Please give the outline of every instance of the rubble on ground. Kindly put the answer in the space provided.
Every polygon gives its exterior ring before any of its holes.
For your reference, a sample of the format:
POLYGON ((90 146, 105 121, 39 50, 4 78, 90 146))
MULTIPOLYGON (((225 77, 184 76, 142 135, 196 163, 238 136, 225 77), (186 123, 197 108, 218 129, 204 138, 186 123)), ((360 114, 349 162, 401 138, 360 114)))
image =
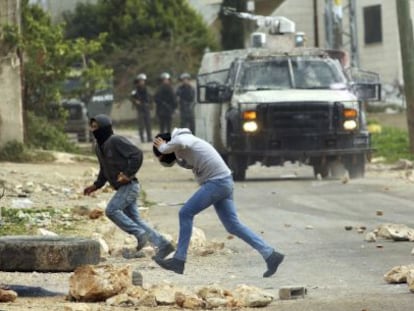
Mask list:
POLYGON ((394 267, 384 275, 384 279, 387 283, 392 284, 396 284, 407 283, 409 291, 414 293, 414 264, 409 264, 411 265, 406 265, 398 266, 394 267))
POLYGON ((379 238, 390 240, 399 241, 414 241, 414 228, 411 228, 403 224, 398 224, 387 223, 379 225, 375 230, 366 234, 365 238, 366 241, 371 242, 375 241, 379 238))
POLYGON ((73 301, 86 302, 104 302, 110 306, 135 307, 177 306, 187 309, 208 309, 225 307, 236 308, 244 307, 248 308, 257 307, 265 307, 275 300, 273 296, 259 288, 245 285, 240 285, 233 291, 227 290, 215 285, 200 288, 193 291, 167 283, 163 284, 153 285, 148 288, 132 285, 132 274, 130 266, 118 267, 111 265, 86 265, 76 269, 74 273, 70 278, 70 287, 68 299, 73 301))
POLYGON ((16 292, 12 290, 0 288, 0 301, 1 303, 10 302, 14 302, 18 296, 16 292))

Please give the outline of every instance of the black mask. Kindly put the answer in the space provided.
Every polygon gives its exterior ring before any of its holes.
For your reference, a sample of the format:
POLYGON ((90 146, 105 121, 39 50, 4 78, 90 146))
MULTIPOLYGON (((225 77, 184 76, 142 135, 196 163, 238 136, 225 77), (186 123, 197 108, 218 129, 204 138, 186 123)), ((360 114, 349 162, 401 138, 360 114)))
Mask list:
POLYGON ((112 126, 104 126, 106 127, 101 127, 97 129, 92 132, 99 146, 102 146, 105 141, 112 135, 113 135, 113 131, 112 126))

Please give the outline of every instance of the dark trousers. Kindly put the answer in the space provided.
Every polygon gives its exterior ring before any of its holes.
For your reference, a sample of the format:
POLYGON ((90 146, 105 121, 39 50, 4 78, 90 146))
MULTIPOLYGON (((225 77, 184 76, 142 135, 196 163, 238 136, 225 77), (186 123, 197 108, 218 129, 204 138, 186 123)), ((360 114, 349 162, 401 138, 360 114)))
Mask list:
POLYGON ((160 131, 161 133, 165 133, 167 132, 171 133, 172 121, 172 115, 160 115, 158 116, 159 120, 160 131))
POLYGON ((151 124, 151 119, 150 112, 148 111, 138 111, 138 129, 141 142, 145 142, 144 137, 144 132, 146 132, 146 139, 147 143, 152 141, 151 124))
POLYGON ((183 128, 189 128, 194 135, 195 132, 195 126, 194 113, 192 112, 181 112, 180 115, 180 127, 183 128))

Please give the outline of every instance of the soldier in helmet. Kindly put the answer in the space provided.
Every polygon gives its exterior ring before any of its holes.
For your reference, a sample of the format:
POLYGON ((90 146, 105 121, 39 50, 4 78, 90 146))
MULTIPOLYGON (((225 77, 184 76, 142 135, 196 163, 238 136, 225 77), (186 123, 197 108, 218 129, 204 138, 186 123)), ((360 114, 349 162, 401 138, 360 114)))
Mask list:
POLYGON ((183 73, 180 77, 181 85, 177 89, 176 94, 178 98, 180 111, 180 116, 181 122, 180 124, 181 128, 189 128, 193 134, 195 129, 194 115, 195 93, 194 87, 190 84, 190 80, 191 76, 187 73, 183 73))
POLYGON ((144 73, 140 73, 134 80, 135 88, 131 93, 131 100, 134 107, 136 108, 138 116, 138 130, 141 142, 152 142, 151 125, 151 116, 150 112, 151 108, 151 102, 150 95, 147 89, 146 84, 147 77, 144 73), (144 136, 144 132, 146 132, 146 141, 144 136))
POLYGON ((176 100, 175 94, 173 88, 171 84, 171 77, 169 73, 165 72, 160 75, 161 83, 154 97, 156 105, 156 113, 158 117, 160 126, 160 132, 170 132, 172 125, 172 117, 177 105, 176 100))

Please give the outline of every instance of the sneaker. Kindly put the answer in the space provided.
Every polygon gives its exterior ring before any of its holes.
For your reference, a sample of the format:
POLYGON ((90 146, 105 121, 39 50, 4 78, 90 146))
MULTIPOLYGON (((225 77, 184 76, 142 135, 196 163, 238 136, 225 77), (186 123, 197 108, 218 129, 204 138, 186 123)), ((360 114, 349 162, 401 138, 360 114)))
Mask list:
POLYGON ((166 270, 169 270, 174 272, 178 274, 183 274, 184 270, 185 261, 174 258, 170 258, 165 260, 157 258, 155 258, 156 263, 166 270))
POLYGON ((158 249, 158 251, 153 257, 154 261, 156 257, 158 259, 163 259, 173 252, 174 252, 175 248, 174 247, 171 243, 167 243, 158 249))
POLYGON ((148 240, 148 236, 145 234, 141 234, 143 235, 136 236, 138 243, 138 244, 136 248, 137 251, 139 251, 147 244, 148 240))
POLYGON ((273 251, 273 253, 265 260, 267 265, 267 268, 268 270, 264 272, 263 277, 269 277, 273 275, 277 271, 278 267, 282 262, 284 259, 284 255, 275 251, 273 251))

